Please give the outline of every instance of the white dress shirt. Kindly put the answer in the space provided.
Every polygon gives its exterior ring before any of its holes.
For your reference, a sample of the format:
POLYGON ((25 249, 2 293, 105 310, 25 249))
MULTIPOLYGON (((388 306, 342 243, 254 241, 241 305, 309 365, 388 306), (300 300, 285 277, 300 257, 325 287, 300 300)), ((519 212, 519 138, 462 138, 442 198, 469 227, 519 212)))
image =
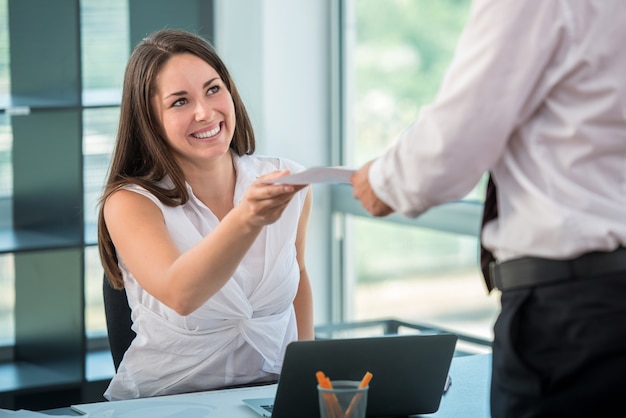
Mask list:
POLYGON ((477 184, 484 172, 491 171, 498 188, 498 219, 489 223, 483 231, 483 243, 500 261, 527 255, 559 259, 573 257, 592 250, 610 250, 626 245, 626 48, 626 0, 478 0, 473 3, 469 21, 461 37, 455 56, 434 102, 422 110, 418 119, 370 169, 369 179, 376 194, 393 209, 407 216, 417 216, 433 206, 462 198, 477 184))
MULTIPOLYGON (((279 374, 287 344, 297 339, 297 326, 293 304, 300 278, 300 270, 297 263, 295 243, 298 223, 306 195, 306 188, 295 195, 278 221, 264 228, 230 279, 223 288, 190 315, 182 316, 163 304, 142 288, 120 258, 119 263, 132 312, 133 328, 136 334, 105 394, 106 399, 115 400, 198 391, 233 385, 273 379, 279 374)), ((183 205, 171 207, 162 203, 148 191, 135 185, 125 187, 149 198, 162 210, 169 233, 179 249, 184 252, 208 235, 219 223, 218 218, 194 195, 189 185, 190 200, 183 205)), ((295 173, 303 168, 291 161, 275 158, 251 156, 233 156, 237 174, 233 203, 238 204, 250 184, 259 176, 276 170, 289 169, 295 173)), ((166 180, 163 184, 172 187, 171 181, 166 180)))

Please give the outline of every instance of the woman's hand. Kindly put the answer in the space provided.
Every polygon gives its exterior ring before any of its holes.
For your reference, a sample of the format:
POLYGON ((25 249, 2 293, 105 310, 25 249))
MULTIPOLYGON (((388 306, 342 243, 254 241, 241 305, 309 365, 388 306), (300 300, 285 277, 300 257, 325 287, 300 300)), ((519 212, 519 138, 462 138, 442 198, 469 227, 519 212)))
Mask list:
POLYGON ((263 226, 271 224, 278 220, 286 207, 297 192, 308 185, 272 184, 271 180, 279 178, 289 174, 289 170, 279 170, 259 177, 247 190, 240 204, 239 204, 249 223, 254 226, 263 226))

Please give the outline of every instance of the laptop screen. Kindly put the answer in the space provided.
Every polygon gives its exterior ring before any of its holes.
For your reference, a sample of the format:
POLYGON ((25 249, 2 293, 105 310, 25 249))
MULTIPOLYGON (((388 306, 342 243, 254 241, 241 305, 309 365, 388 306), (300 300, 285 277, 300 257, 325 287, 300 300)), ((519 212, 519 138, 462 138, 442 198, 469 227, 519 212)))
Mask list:
POLYGON ((397 335, 363 338, 304 341, 295 341, 288 346, 279 380, 275 399, 261 402, 272 407, 272 418, 319 418, 316 371, 322 371, 332 380, 361 380, 368 370, 374 375, 369 385, 367 411, 367 417, 384 417, 434 413, 438 410, 446 382, 457 339, 454 334, 419 334, 415 335, 397 335))

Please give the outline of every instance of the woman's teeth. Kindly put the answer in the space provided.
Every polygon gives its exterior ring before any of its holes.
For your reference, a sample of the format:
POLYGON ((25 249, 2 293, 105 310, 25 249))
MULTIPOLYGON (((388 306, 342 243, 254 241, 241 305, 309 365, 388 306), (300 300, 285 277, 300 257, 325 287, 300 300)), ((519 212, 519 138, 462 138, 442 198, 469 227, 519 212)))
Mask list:
POLYGON ((219 125, 217 127, 209 131, 207 131, 203 133, 196 134, 192 134, 193 137, 200 139, 205 139, 213 136, 220 132, 221 128, 219 125))

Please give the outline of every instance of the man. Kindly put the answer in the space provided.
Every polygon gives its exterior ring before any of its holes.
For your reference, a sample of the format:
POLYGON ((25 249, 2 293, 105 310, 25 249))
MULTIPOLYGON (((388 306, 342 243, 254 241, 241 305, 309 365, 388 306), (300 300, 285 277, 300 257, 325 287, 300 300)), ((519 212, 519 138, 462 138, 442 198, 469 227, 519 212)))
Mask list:
POLYGON ((476 0, 456 54, 434 102, 422 110, 418 119, 385 154, 361 167, 351 178, 356 199, 374 216, 384 216, 396 211, 414 218, 435 205, 459 199, 469 192, 488 170, 497 189, 497 218, 486 223, 481 234, 482 245, 493 253, 492 276, 487 284, 502 290, 502 308, 494 329, 491 411, 493 417, 606 416, 621 407, 621 397, 626 391, 626 262, 626 53, 622 45, 626 37, 626 1, 616 0, 476 0))

